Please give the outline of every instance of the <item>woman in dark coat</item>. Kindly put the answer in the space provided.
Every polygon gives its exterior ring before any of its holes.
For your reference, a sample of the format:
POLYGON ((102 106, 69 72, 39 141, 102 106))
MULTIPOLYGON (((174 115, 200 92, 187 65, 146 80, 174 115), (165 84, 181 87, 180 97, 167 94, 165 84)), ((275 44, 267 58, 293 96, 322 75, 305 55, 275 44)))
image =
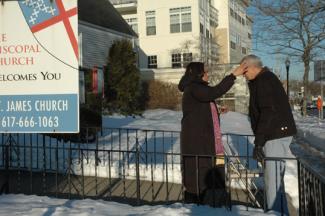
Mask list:
POLYGON ((185 187, 185 200, 188 202, 204 202, 205 195, 209 189, 216 188, 224 188, 224 176, 219 171, 212 171, 216 164, 213 158, 217 153, 217 139, 221 140, 219 123, 216 123, 215 119, 219 114, 216 108, 215 100, 227 92, 232 86, 236 77, 243 74, 246 69, 244 64, 235 69, 233 73, 227 76, 217 85, 213 87, 208 86, 208 71, 202 62, 192 62, 187 66, 185 74, 180 81, 178 87, 181 92, 183 92, 182 105, 183 116, 181 124, 181 147, 183 170, 183 183, 185 187), (196 157, 193 155, 204 155, 204 157, 196 157))

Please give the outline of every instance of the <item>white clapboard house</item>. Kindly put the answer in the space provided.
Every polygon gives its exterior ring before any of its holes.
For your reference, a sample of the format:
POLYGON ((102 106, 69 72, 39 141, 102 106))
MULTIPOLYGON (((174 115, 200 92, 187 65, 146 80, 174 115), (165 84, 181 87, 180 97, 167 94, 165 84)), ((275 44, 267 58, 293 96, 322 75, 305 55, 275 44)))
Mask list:
MULTIPOLYGON (((137 50, 138 39, 137 35, 111 4, 108 0, 78 0, 78 13, 79 19, 78 23, 79 39, 79 52, 80 60, 79 58, 80 70, 80 102, 85 103, 85 96, 84 73, 87 72, 92 71, 97 68, 98 72, 102 72, 103 67, 107 64, 107 59, 110 47, 115 40, 126 39, 131 41, 134 46, 134 50, 137 50)), ((103 76, 98 76, 98 83, 102 77, 103 76)))

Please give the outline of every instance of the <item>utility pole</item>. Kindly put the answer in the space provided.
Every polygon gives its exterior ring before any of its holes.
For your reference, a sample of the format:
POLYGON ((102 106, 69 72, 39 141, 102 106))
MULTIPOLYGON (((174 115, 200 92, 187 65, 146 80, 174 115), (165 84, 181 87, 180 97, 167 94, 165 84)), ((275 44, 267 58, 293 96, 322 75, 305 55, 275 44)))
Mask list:
POLYGON ((323 98, 324 100, 323 93, 323 77, 324 79, 323 75, 323 71, 324 67, 323 68, 323 63, 325 60, 321 60, 320 71, 321 75, 320 73, 320 77, 321 93, 321 100, 322 102, 321 107, 321 111, 320 109, 321 113, 321 119, 324 119, 323 113, 324 115, 323 104, 323 98))
POLYGON ((290 62, 289 57, 287 57, 285 61, 286 70, 287 84, 286 82, 287 86, 287 95, 289 103, 290 103, 290 99, 289 84, 289 76, 290 62))
POLYGON ((279 54, 280 50, 278 48, 276 51, 275 61, 276 59, 275 66, 275 71, 274 71, 280 80, 281 80, 281 75, 280 62, 280 58, 279 54))

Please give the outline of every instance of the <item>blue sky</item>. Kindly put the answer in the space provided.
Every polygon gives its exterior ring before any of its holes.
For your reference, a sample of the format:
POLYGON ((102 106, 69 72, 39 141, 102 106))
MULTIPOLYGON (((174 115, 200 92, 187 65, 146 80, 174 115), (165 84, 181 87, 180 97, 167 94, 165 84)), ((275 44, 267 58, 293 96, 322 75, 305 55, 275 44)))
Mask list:
MULTIPOLYGON (((264 65, 269 67, 272 68, 277 68, 277 66, 280 70, 280 73, 281 79, 286 79, 286 72, 285 63, 284 63, 287 57, 283 55, 279 54, 277 55, 268 53, 268 48, 260 41, 256 39, 256 29, 254 25, 253 29, 253 33, 252 50, 253 54, 258 55, 262 60, 264 65)), ((289 73, 289 79, 300 80, 304 79, 303 78, 304 70, 304 66, 301 60, 299 59, 295 59, 291 58, 290 61, 291 61, 289 73)), ((312 62, 310 65, 309 80, 313 80, 314 78, 314 66, 312 62)), ((256 20, 257 18, 254 14, 256 13, 255 9, 251 7, 248 10, 248 14, 253 17, 253 20, 256 20)), ((256 22, 253 24, 256 25, 256 22)))
MULTIPOLYGON (((286 71, 285 64, 286 56, 280 55, 277 56, 273 54, 268 54, 267 51, 267 47, 266 47, 261 43, 256 43, 255 40, 252 47, 253 51, 252 52, 257 55, 262 59, 264 65, 267 66, 271 68, 276 68, 277 64, 280 69, 280 73, 281 79, 286 79, 286 71), (278 58, 278 63, 277 61, 278 58)), ((302 80, 304 71, 304 67, 302 62, 297 62, 297 60, 290 59, 291 62, 289 72, 289 79, 298 80, 302 80)), ((314 78, 313 71, 313 64, 311 64, 309 80, 311 80, 314 78)))

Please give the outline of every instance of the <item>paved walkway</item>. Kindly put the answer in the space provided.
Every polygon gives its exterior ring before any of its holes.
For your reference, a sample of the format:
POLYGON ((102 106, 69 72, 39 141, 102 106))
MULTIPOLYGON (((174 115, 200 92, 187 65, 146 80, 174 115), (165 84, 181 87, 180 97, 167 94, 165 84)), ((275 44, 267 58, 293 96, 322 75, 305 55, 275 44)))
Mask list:
MULTIPOLYGON (((138 186, 136 180, 124 179, 111 179, 91 176, 65 175, 61 174, 23 171, 15 171, 10 171, 9 177, 10 193, 15 193, 32 194, 59 197, 60 198, 73 198, 77 199, 84 198, 88 198, 110 200, 134 205, 141 204, 158 204, 179 202, 183 202, 182 186, 180 184, 159 182, 141 181, 138 186), (137 194, 137 187, 141 188, 137 194)), ((231 199, 233 204, 239 204, 244 205, 250 202, 243 191, 238 189, 232 189, 231 194, 231 199)), ((4 182, 5 174, 3 170, 0 170, 0 186, 4 182)))

